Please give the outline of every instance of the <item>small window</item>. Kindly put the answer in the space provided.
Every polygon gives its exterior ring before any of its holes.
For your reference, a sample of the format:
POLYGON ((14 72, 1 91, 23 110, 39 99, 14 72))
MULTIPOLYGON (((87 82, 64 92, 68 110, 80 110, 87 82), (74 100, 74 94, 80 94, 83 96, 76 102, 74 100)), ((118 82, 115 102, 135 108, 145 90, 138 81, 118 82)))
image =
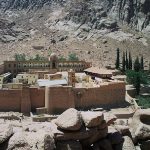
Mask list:
POLYGON ((11 64, 8 64, 9 69, 11 66, 11 64))

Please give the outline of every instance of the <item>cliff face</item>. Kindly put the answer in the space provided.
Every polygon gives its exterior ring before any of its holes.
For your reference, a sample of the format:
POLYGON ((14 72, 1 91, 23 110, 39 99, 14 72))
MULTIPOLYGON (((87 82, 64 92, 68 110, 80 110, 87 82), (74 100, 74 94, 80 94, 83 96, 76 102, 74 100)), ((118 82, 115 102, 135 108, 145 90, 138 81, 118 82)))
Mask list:
POLYGON ((150 0, 0 0, 0 9, 5 11, 10 10, 20 10, 24 9, 29 11, 31 10, 35 10, 39 9, 43 7, 49 7, 55 4, 65 8, 67 15, 65 19, 74 21, 76 23, 82 23, 82 24, 86 23, 89 27, 99 29, 104 26, 106 26, 110 24, 110 20, 113 20, 112 25, 109 27, 114 27, 115 25, 114 20, 122 24, 126 24, 133 28, 146 33, 150 32, 150 0), (108 20, 109 17, 109 22, 108 20), (102 20, 105 19, 107 20, 102 20))

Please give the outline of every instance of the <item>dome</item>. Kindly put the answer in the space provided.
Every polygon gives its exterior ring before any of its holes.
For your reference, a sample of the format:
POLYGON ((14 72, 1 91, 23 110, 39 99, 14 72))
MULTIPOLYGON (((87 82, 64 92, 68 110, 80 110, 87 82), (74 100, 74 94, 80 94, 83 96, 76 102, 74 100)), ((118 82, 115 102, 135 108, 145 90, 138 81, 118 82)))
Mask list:
POLYGON ((54 53, 53 52, 50 56, 50 61, 54 61, 58 60, 58 58, 56 54, 54 53))

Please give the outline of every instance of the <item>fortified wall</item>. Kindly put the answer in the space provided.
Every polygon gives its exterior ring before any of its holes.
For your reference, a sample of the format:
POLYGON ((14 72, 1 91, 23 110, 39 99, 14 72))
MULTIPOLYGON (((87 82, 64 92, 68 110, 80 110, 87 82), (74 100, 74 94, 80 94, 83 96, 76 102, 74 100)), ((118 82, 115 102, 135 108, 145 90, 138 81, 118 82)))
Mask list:
POLYGON ((36 110, 36 108, 40 107, 44 107, 45 105, 45 89, 41 88, 40 89, 36 88, 32 88, 26 87, 28 88, 18 89, 4 89, 0 90, 0 111, 15 111, 25 113, 29 113, 36 110))
POLYGON ((48 110, 49 113, 55 113, 62 112, 68 108, 70 107, 75 108, 83 109, 100 106, 101 107, 105 106, 110 107, 116 106, 119 104, 120 104, 125 101, 125 83, 123 82, 118 82, 116 83, 110 83, 107 85, 102 85, 101 87, 87 88, 83 88, 63 87, 46 87, 45 98, 45 106, 48 110))
POLYGON ((125 98, 125 83, 123 82, 119 82, 115 83, 110 83, 107 85, 103 85, 99 87, 87 88, 77 88, 69 86, 51 87, 41 88, 33 87, 35 88, 29 87, 28 87, 21 89, 4 89, 0 90, 0 111, 18 111, 24 113, 29 113, 36 110, 36 108, 45 107, 46 107, 49 113, 60 113, 69 108, 78 108, 83 109, 93 107, 104 106, 111 107, 120 103, 124 102, 125 98))

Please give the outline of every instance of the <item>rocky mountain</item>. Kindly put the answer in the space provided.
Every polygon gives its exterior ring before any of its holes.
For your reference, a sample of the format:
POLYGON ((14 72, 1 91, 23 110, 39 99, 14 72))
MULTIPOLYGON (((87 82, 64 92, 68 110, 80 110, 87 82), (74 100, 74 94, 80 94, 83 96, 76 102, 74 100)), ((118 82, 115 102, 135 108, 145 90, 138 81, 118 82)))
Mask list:
MULTIPOLYGON (((115 49, 119 46, 124 51, 128 49, 137 55, 145 55, 150 58, 150 54, 148 46, 150 42, 149 38, 150 36, 150 0, 0 0, 0 20, 4 22, 13 22, 13 26, 9 27, 8 23, 7 23, 8 27, 7 29, 0 26, 0 43, 3 55, 6 55, 5 51, 13 52, 11 54, 24 52, 30 54, 39 53, 46 56, 46 50, 51 49, 59 55, 63 55, 67 56, 69 52, 73 51, 78 54, 82 58, 84 54, 85 59, 93 61, 97 64, 101 61, 108 65, 115 49), (44 48, 40 51, 35 51, 34 46, 40 46, 44 48), (54 46, 52 41, 56 41, 54 46)), ((2 58, 6 59, 8 55, 2 58)))
MULTIPOLYGON (((29 11, 35 9, 35 10, 39 9, 43 7, 50 6, 54 4, 57 4, 66 7, 66 11, 68 11, 68 15, 64 18, 66 19, 70 19, 76 23, 86 23, 91 27, 98 29, 104 26, 108 23, 108 24, 111 22, 107 22, 104 18, 109 18, 118 21, 123 24, 127 24, 136 29, 143 32, 147 33, 147 31, 150 32, 150 1, 148 0, 72 0, 74 1, 68 0, 0 0, 0 9, 5 10, 3 11, 10 10, 21 10, 25 9, 29 11)), ((114 22, 111 26, 115 26, 114 22)))

